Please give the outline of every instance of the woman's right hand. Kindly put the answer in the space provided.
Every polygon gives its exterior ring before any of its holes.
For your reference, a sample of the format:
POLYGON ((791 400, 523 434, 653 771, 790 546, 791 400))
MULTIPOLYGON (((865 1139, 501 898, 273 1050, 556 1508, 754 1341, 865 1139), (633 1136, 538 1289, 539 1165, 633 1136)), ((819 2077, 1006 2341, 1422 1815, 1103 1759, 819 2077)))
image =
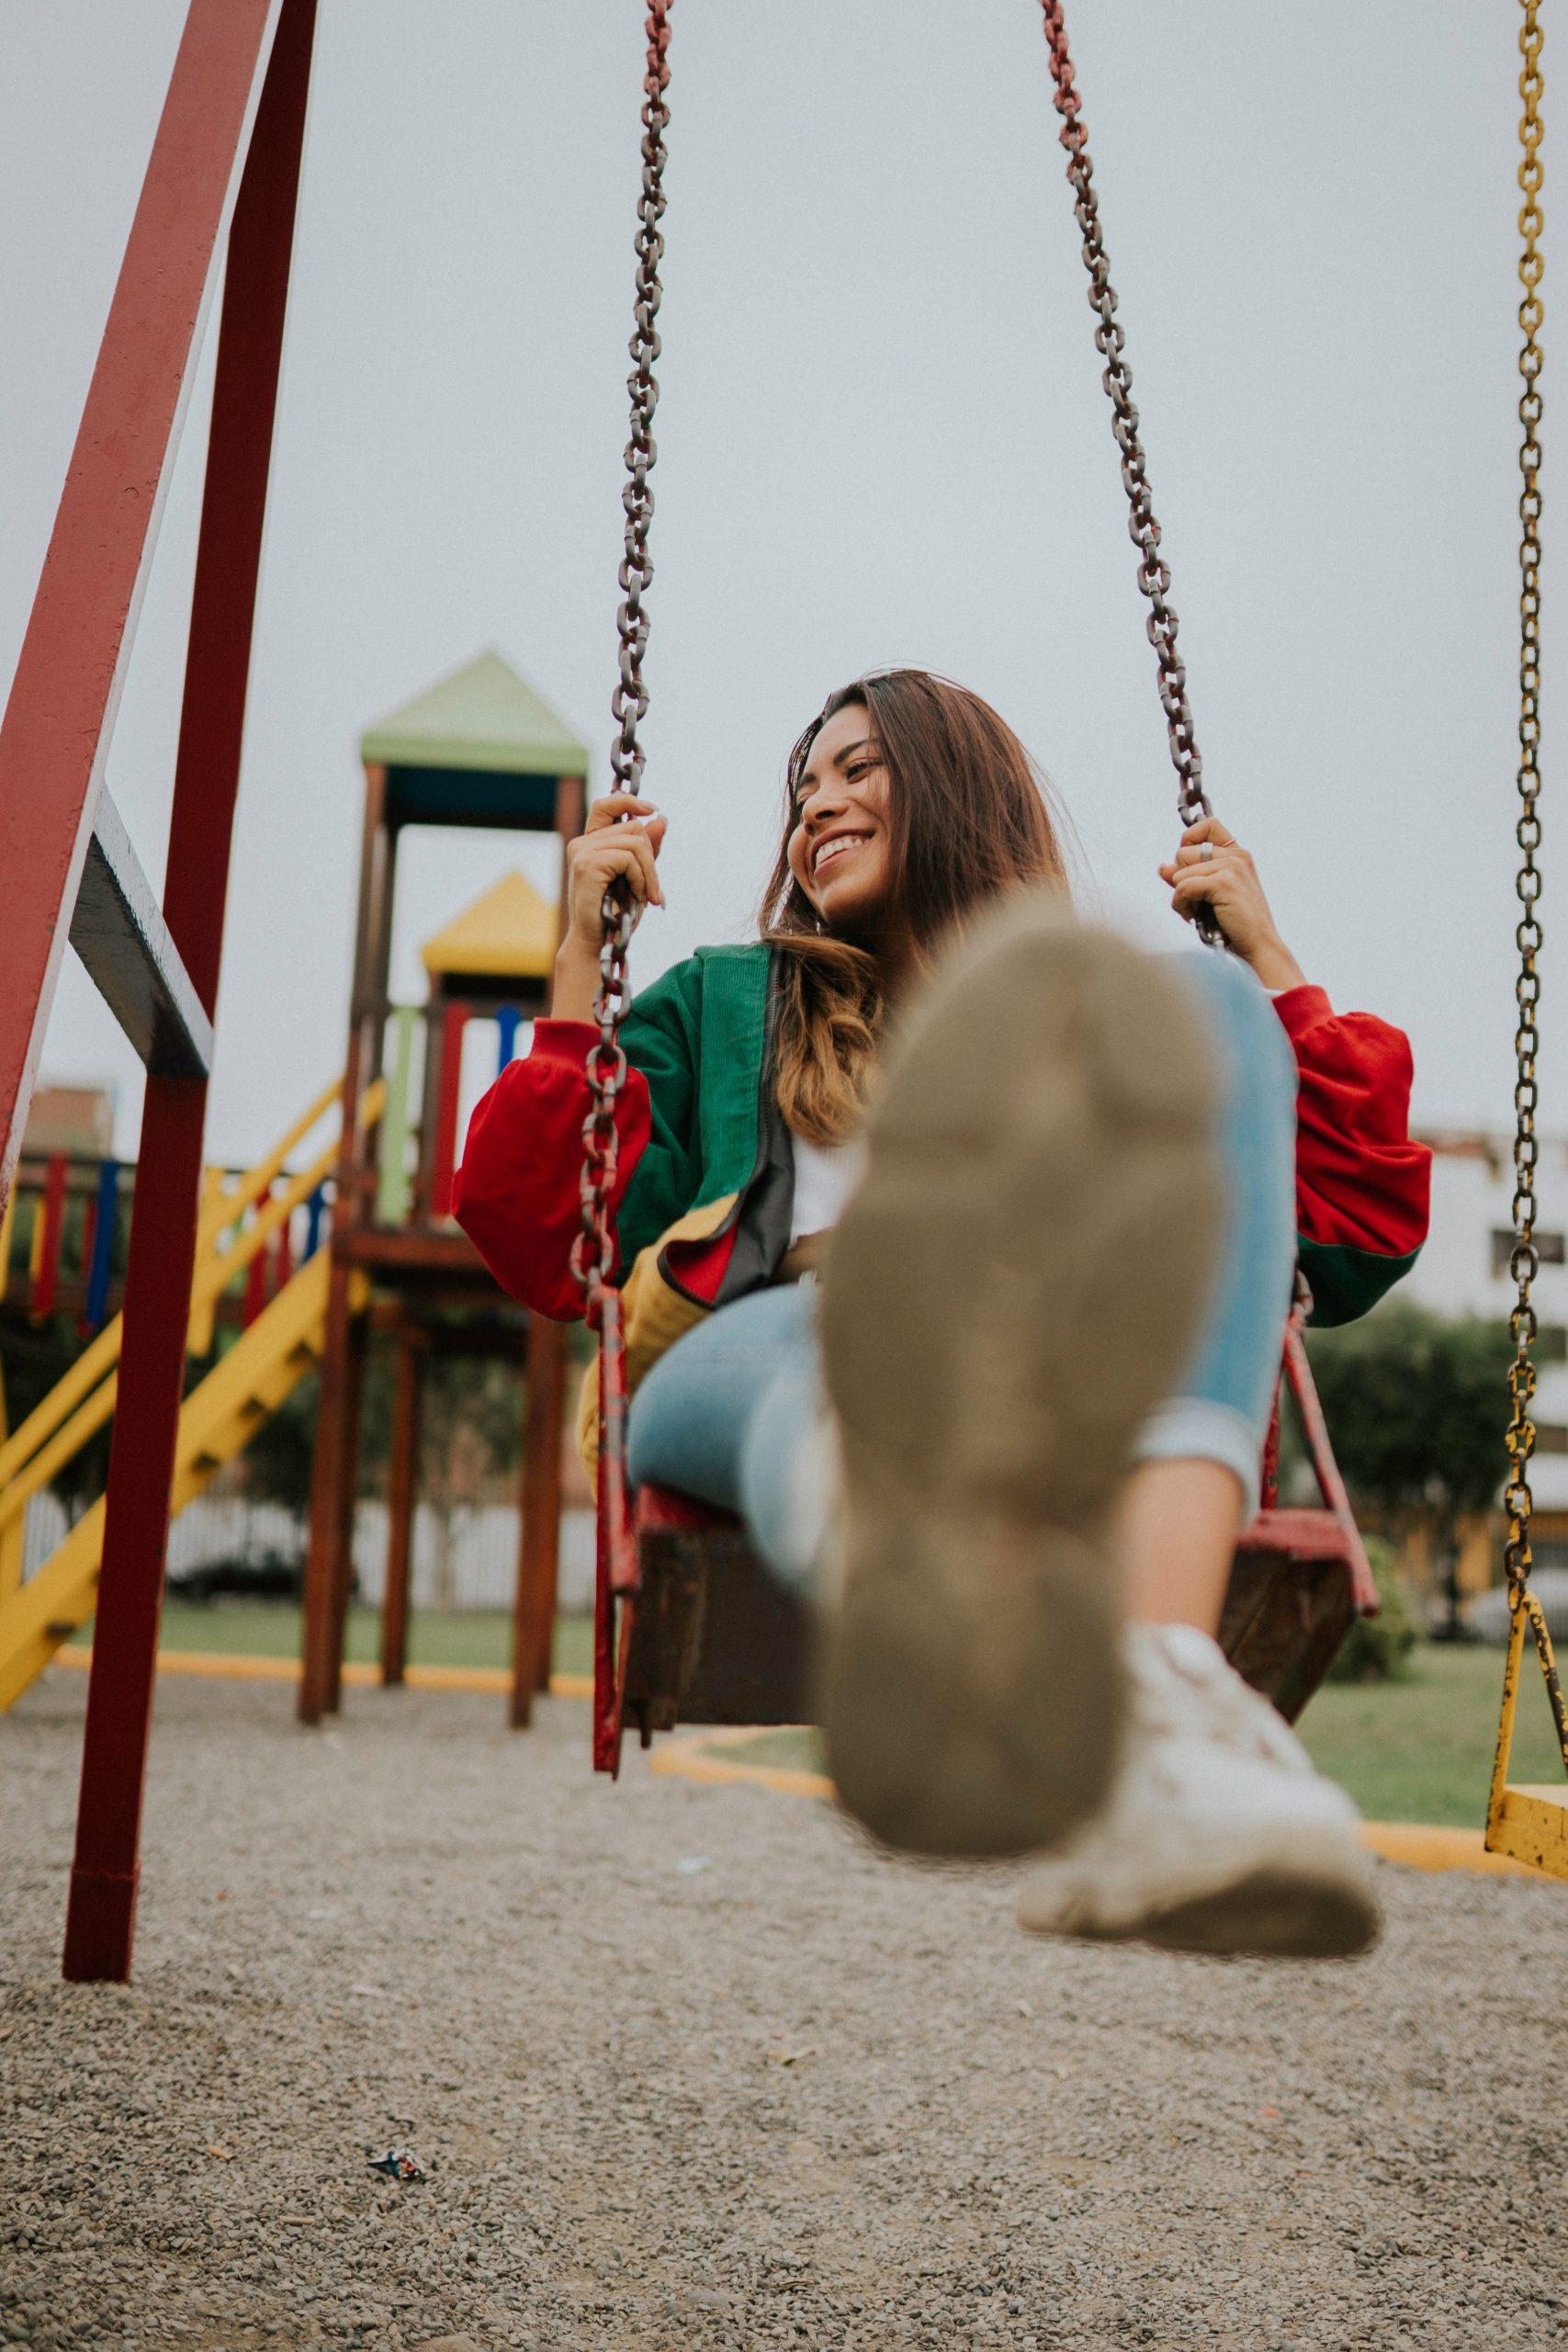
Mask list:
POLYGON ((635 920, 639 921, 647 904, 665 904, 656 862, 667 828, 667 819, 649 802, 629 794, 613 793, 595 801, 589 811, 584 833, 566 844, 567 922, 556 959, 552 1014, 558 1018, 590 1021, 598 991, 600 957, 604 936, 603 904, 611 883, 623 878, 631 895, 635 920))
POLYGON ((665 904, 656 863, 669 820, 649 802, 626 793, 614 793, 597 799, 589 809, 584 834, 567 843, 568 919, 560 953, 579 957, 586 951, 597 965, 603 936, 603 902, 611 882, 624 877, 631 894, 637 921, 647 904, 665 904))

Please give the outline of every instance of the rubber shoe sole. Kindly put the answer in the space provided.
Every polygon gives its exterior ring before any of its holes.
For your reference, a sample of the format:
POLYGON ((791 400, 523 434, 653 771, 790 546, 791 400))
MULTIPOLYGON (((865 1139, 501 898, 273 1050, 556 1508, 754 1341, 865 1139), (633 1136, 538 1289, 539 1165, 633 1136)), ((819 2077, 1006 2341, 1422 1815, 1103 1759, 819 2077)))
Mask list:
POLYGON ((1174 1906, 1145 1927, 1141 1939, 1167 1951, 1214 1956, 1316 1959, 1354 1958, 1372 1948, 1381 1934, 1381 1917, 1371 1893, 1349 1879, 1315 1877, 1273 1865, 1255 1871, 1219 1893, 1174 1906))
POLYGON ((976 929, 894 1046, 868 1130, 868 1170, 834 1235, 823 1285, 823 1339, 828 1384, 841 1426, 845 1500, 839 1541, 840 1600, 829 1645, 822 1715, 840 1802, 884 1844, 927 1856, 998 1857, 1050 1849, 1103 1801, 1115 1766, 1121 1711, 1119 1576, 1105 1530, 1138 1428, 1172 1389, 1196 1333, 1218 1235, 1220 1189, 1212 1142, 1217 1091, 1213 1053, 1187 990, 1147 957, 1032 897, 976 929))
MULTIPOLYGON (((1167 1951, 1201 1955, 1270 1959, 1348 1959, 1363 1953, 1379 1940, 1381 1919, 1365 1856, 1357 1839, 1335 1829, 1312 1838, 1281 1826, 1267 1860, 1256 1859, 1267 1838, 1236 1837, 1237 1849, 1250 1842, 1255 1854, 1207 1887, 1191 1887, 1132 1912, 1122 1900, 1100 1909, 1090 1891, 1076 1901, 1058 1902, 1026 1888, 1020 1907, 1020 1924, 1031 1932, 1106 1942, 1140 1941, 1167 1951)), ((1173 1823, 1173 1844, 1180 1838, 1173 1823)))

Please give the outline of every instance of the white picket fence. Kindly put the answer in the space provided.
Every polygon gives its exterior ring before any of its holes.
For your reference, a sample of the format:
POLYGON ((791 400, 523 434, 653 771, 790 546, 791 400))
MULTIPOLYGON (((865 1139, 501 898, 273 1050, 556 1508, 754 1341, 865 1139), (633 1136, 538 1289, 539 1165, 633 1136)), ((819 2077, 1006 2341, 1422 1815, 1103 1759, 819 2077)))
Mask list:
MULTIPOLYGON (((514 1505, 459 1506, 444 1512, 423 1503, 415 1513, 411 1595, 415 1609, 508 1610, 513 1603, 519 1546, 520 1513, 514 1505)), ((305 1521, 285 1507, 238 1497, 205 1496, 191 1503, 172 1524, 168 1566, 172 1583, 182 1572, 218 1560, 274 1555, 293 1562, 303 1557, 305 1521)), ((560 1545, 560 1607, 570 1613, 592 1608, 594 1554, 593 1512, 580 1508, 563 1513, 560 1545)), ((361 1599, 378 1605, 384 1595, 388 1526, 386 1505, 366 1499, 356 1509, 353 1550, 361 1599)), ((24 1577, 40 1567, 69 1530, 68 1515, 57 1497, 45 1491, 30 1499, 26 1513, 24 1577)))

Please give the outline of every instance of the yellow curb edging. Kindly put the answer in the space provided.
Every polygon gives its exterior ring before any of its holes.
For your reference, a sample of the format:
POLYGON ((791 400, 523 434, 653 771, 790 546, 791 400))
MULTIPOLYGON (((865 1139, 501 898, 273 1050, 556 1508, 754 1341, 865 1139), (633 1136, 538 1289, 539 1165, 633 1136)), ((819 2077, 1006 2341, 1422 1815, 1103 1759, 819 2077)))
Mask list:
MULTIPOLYGON (((709 1736, 701 1740, 673 1739, 649 1753, 647 1769, 653 1774, 682 1777, 710 1784, 751 1783, 782 1792, 820 1800, 831 1800, 836 1792, 830 1777, 803 1769, 753 1765, 728 1759, 716 1750, 739 1742, 717 1741, 709 1736)), ((739 1737, 748 1739, 755 1735, 746 1731, 739 1737)))
MULTIPOLYGON (((671 1738, 649 1754, 647 1770, 655 1775, 684 1778, 705 1785, 752 1784, 783 1793, 820 1801, 833 1799, 834 1786, 829 1776, 802 1769, 750 1764, 724 1753, 756 1737, 761 1727, 743 1727, 733 1732, 671 1738)), ((1429 1871, 1461 1871, 1523 1875, 1539 1881, 1547 1875, 1511 1857, 1487 1851, 1481 1830, 1416 1824, 1368 1822, 1363 1825, 1363 1841, 1379 1857, 1403 1866, 1429 1871)), ((159 1650, 157 1673, 240 1680, 298 1681, 300 1670, 297 1658, 159 1650)), ((404 1678, 409 1688, 503 1695, 511 1690, 512 1675, 502 1668, 410 1665, 404 1678)), ((549 1695, 582 1700, 592 1698, 592 1677, 561 1672, 550 1676, 549 1695)), ((366 1661, 344 1664, 342 1679, 352 1688, 378 1687, 380 1668, 366 1661)), ((91 1666, 91 1646, 61 1647, 55 1660, 85 1670, 91 1666)))
MULTIPOLYGON (((833 1783, 828 1776, 803 1770, 746 1763, 723 1753, 757 1736, 751 1729, 736 1733, 671 1740, 649 1758, 649 1770, 654 1773, 682 1777, 708 1784, 753 1784, 785 1793, 821 1800, 833 1798, 833 1783)), ((1366 1822, 1362 1833, 1366 1846, 1383 1860, 1427 1871, 1463 1871, 1522 1875, 1540 1881, 1544 1874, 1510 1857, 1486 1851, 1482 1830, 1413 1824, 1366 1822)))
MULTIPOLYGON (((240 1680, 298 1681, 301 1668, 297 1658, 234 1654, 159 1650, 156 1659, 157 1674, 240 1680)), ((411 1665, 405 1668, 405 1684, 415 1689, 507 1694, 513 1686, 508 1669, 431 1665, 411 1665)), ((549 1683, 549 1694, 580 1699, 592 1697, 592 1677, 571 1674, 553 1674, 549 1683)), ((344 1683, 352 1687, 378 1687, 381 1683, 379 1668, 368 1662, 347 1662, 342 1669, 344 1683)), ((83 1668, 91 1668, 91 1646, 62 1646, 54 1661, 83 1668)))
POLYGON ((1545 1874, 1509 1856, 1486 1850, 1482 1830, 1416 1824, 1368 1822, 1363 1825, 1363 1842, 1381 1858, 1406 1867, 1431 1871, 1457 1870, 1522 1875, 1540 1881, 1545 1874))

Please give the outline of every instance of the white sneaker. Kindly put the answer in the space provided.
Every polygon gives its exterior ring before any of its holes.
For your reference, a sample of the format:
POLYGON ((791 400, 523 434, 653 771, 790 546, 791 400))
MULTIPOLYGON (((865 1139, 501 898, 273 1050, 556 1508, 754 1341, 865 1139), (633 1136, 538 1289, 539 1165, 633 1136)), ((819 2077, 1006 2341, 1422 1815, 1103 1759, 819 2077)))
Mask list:
POLYGON ((1117 1564, 1106 1535, 1138 1430, 1178 1383, 1208 1298, 1223 1222, 1213 1136, 1216 1070, 1204 1025, 1176 978, 1122 942, 1076 926, 1054 895, 1014 898, 967 935, 892 1046, 867 1125, 867 1169, 830 1240, 821 1295, 825 1374, 842 1440, 841 1589, 832 1611, 820 1715, 840 1801, 880 1841, 919 1854, 993 1857, 1045 1851, 1101 1809, 1114 1780, 1122 1687, 1117 1564))
POLYGON ((1026 1880, 1019 1923, 1031 1931, 1115 1940, 1134 1939, 1176 1951, 1256 1956, 1348 1957, 1375 1941, 1380 1922, 1356 1808, 1344 1792, 1315 1770, 1300 1742, 1269 1704, 1245 1684, 1210 1637, 1190 1627, 1137 1625, 1128 1634, 1129 1723, 1123 1763, 1108 1807, 1026 1880))

